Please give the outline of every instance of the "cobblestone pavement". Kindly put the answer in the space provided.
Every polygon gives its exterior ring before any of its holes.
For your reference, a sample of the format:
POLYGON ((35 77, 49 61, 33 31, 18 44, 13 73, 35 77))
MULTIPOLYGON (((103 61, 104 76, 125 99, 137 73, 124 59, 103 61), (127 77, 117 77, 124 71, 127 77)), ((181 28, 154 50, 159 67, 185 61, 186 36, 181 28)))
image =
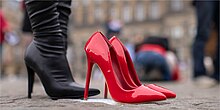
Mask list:
MULTIPOLYGON (((69 99, 51 100, 45 93, 41 83, 35 83, 34 88, 34 92, 31 99, 27 99, 27 79, 23 78, 19 78, 12 80, 5 79, 1 79, 0 84, 1 89, 0 100, 0 104, 1 110, 37 110, 41 109, 46 110, 105 110, 110 110, 114 109, 123 110, 145 110, 149 109, 154 110, 174 110, 178 109, 185 110, 220 110, 220 87, 216 86, 208 89, 200 88, 196 87, 190 80, 178 82, 153 82, 155 83, 172 90, 177 93, 177 98, 173 99, 170 99, 162 101, 153 102, 138 104, 133 104, 115 103, 110 97, 107 101, 114 102, 110 104, 99 102, 103 100, 102 93, 97 96, 89 98, 92 99, 96 99, 96 101, 83 101, 79 99, 77 100, 69 99)), ((100 89, 101 91, 103 88, 103 84, 100 84, 100 81, 93 81, 92 86, 100 89)), ((77 81, 83 85, 84 81, 77 81)))

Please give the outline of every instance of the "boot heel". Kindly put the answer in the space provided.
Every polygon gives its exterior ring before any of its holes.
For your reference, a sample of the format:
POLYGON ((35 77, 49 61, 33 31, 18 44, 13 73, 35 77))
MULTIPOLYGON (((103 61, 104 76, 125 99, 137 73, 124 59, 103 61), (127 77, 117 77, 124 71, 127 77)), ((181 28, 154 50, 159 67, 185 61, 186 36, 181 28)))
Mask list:
POLYGON ((88 98, 88 93, 90 81, 91 75, 91 71, 94 63, 92 62, 91 61, 89 57, 87 55, 87 62, 88 68, 86 78, 86 82, 84 94, 84 100, 87 100, 88 98))
POLYGON ((26 63, 26 66, 28 74, 28 98, 31 98, 31 94, 33 91, 34 75, 34 73, 33 68, 32 70, 29 66, 28 67, 26 63))

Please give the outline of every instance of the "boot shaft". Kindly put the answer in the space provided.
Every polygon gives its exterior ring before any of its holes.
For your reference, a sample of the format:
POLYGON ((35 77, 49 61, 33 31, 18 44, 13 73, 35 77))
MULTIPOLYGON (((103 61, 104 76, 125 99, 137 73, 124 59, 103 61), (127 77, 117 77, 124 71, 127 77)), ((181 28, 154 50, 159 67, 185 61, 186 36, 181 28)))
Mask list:
POLYGON ((60 14, 57 8, 59 3, 58 0, 48 1, 27 0, 26 0, 25 2, 27 10, 30 20, 34 36, 34 42, 37 48, 46 54, 50 53, 55 54, 65 54, 66 49, 65 48, 65 39, 61 29, 59 18, 60 14))
POLYGON ((57 8, 57 9, 59 13, 59 17, 60 27, 62 31, 62 32, 66 38, 67 36, 67 27, 69 19, 69 16, 71 12, 71 7, 70 9, 71 5, 71 0, 61 0, 63 1, 59 1, 57 8))
POLYGON ((71 12, 71 7, 70 9, 71 5, 71 0, 61 0, 63 1, 59 1, 57 8, 59 13, 59 16, 60 28, 62 31, 62 35, 64 36, 65 50, 67 50, 68 40, 67 42, 68 38, 67 35, 69 16, 71 12))
POLYGON ((59 20, 59 13, 57 10, 58 2, 57 0, 49 1, 42 1, 30 0, 26 0, 25 4, 26 4, 27 11, 29 16, 32 28, 34 36, 37 37, 41 37, 50 35, 54 35, 58 37, 60 36, 61 38, 61 32, 59 20))

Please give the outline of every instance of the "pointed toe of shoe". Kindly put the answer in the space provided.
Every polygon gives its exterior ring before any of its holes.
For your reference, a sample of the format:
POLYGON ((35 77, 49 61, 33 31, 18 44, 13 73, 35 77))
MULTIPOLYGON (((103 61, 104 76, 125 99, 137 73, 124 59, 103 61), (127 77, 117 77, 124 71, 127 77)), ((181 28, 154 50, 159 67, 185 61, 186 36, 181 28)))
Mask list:
MULTIPOLYGON (((166 100, 168 98, 163 94, 158 92, 158 94, 154 96, 157 97, 155 100, 156 101, 166 100)), ((156 90, 156 92, 157 92, 157 91, 156 90)))
POLYGON ((150 88, 146 87, 148 92, 151 94, 152 94, 152 99, 150 100, 155 101, 160 101, 165 100, 168 98, 163 94, 150 88))
POLYGON ((89 87, 88 95, 90 96, 94 96, 100 94, 100 91, 98 89, 90 88, 89 87))
POLYGON ((175 98, 176 96, 176 94, 170 90, 167 89, 154 84, 150 84, 146 86, 148 87, 163 94, 168 98, 175 98))
POLYGON ((176 94, 175 93, 171 93, 166 95, 168 96, 166 97, 171 98, 176 98, 176 94))
MULTIPOLYGON (((76 97, 77 98, 83 98, 84 97, 84 93, 85 89, 84 86, 79 84, 75 82, 71 83, 70 82, 69 87, 71 95, 76 97)), ((100 91, 97 89, 93 88, 89 88, 88 92, 88 96, 94 96, 100 94, 100 91)))
POLYGON ((163 94, 151 89, 147 87, 142 85, 135 89, 131 96, 132 100, 128 103, 143 103, 147 102, 156 101, 166 100, 166 96, 163 94))
POLYGON ((165 94, 167 98, 176 98, 176 94, 173 92, 168 90, 168 92, 163 92, 164 96, 165 94))

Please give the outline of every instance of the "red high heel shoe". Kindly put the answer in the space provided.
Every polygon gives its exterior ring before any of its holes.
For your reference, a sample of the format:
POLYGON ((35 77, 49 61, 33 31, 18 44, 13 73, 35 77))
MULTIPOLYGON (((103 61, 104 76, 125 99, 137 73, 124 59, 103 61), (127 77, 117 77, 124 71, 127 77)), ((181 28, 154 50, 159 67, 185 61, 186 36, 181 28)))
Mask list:
MULTIPOLYGON (((134 68, 134 66, 131 59, 129 54, 127 50, 117 37, 114 36, 109 40, 113 47, 115 47, 115 50, 120 64, 119 65, 121 66, 123 73, 127 73, 125 78, 129 84, 129 85, 133 86, 140 86, 142 85, 138 77, 134 68), (135 82, 135 85, 134 84, 135 82)), ((152 89, 162 93, 168 98, 175 98, 176 96, 177 95, 173 92, 165 88, 158 86, 154 84, 150 84, 148 85, 144 85, 152 89)))
POLYGON ((107 38, 100 32, 95 32, 90 38, 87 42, 84 48, 85 51, 87 56, 88 69, 86 79, 86 85, 85 89, 84 98, 86 101, 88 97, 88 91, 90 80, 92 67, 95 62, 100 68, 101 69, 106 81, 106 83, 109 89, 109 91, 113 99, 114 100, 118 102, 131 103, 139 103, 152 101, 165 100, 166 96, 161 93, 158 92, 146 87, 142 85, 135 88, 130 87, 124 79, 121 72, 122 72, 117 59, 116 53, 114 48, 109 42, 107 38))

